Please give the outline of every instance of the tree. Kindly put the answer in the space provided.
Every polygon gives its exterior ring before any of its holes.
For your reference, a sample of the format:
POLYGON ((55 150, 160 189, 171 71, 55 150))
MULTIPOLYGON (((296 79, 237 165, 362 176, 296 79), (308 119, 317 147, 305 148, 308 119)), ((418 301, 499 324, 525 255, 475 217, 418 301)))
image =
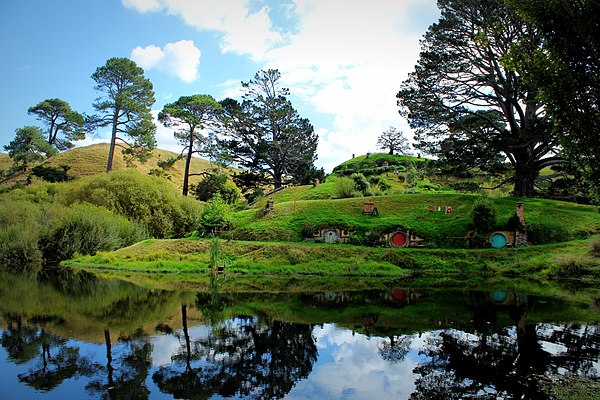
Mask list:
POLYGON ((534 26, 522 20, 513 9, 509 8, 501 0, 440 0, 441 19, 429 28, 421 43, 422 51, 416 68, 402 84, 397 96, 401 115, 405 116, 415 131, 416 147, 434 155, 440 155, 444 143, 445 157, 469 165, 484 165, 501 155, 511 163, 513 171, 514 195, 520 197, 531 197, 534 193, 534 183, 541 169, 564 161, 559 154, 559 137, 545 111, 536 85, 523 79, 523 70, 509 60, 510 51, 517 46, 522 55, 532 56, 539 51, 543 43, 542 37, 534 26), (461 145, 451 147, 450 143, 470 145, 466 149, 461 145))
POLYGON ((383 149, 388 149, 390 156, 397 152, 405 156, 409 150, 410 146, 406 137, 404 137, 403 132, 398 130, 394 127, 390 127, 390 128, 382 133, 379 137, 377 143, 378 148, 383 149))
POLYGON ((8 144, 3 147, 9 152, 9 156, 13 161, 15 169, 26 170, 29 164, 41 160, 54 154, 57 151, 46 141, 41 129, 35 126, 26 126, 16 130, 16 137, 8 144))
POLYGON ((308 119, 301 118, 288 99, 289 90, 280 86, 281 73, 277 70, 259 71, 248 83, 242 83, 244 92, 242 104, 235 100, 227 99, 222 102, 225 113, 225 118, 228 128, 228 136, 225 143, 231 157, 237 163, 253 172, 262 172, 271 176, 275 188, 281 187, 286 176, 296 180, 301 178, 315 161, 318 137, 308 119))
POLYGON ((47 138, 48 143, 59 151, 69 149, 75 146, 71 141, 85 139, 86 132, 85 129, 85 119, 83 115, 72 110, 70 106, 66 101, 56 98, 51 98, 43 101, 28 109, 28 114, 33 114, 37 115, 37 119, 46 125, 47 131, 47 138))
POLYGON ((222 107, 211 95, 198 95, 189 96, 182 96, 174 103, 167 104, 159 114, 157 119, 167 127, 182 127, 174 133, 175 137, 181 144, 185 146, 181 154, 186 153, 186 158, 182 194, 187 197, 188 191, 189 172, 191 159, 194 153, 201 154, 205 152, 207 137, 202 135, 202 131, 207 131, 215 129, 219 126, 218 116, 222 107))
POLYGON ((110 58, 103 67, 98 68, 91 77, 96 83, 95 89, 105 95, 96 99, 93 106, 102 115, 92 117, 91 122, 98 126, 111 126, 111 140, 107 164, 107 172, 111 171, 115 149, 117 145, 123 148, 123 154, 129 156, 130 161, 134 158, 145 161, 155 146, 155 128, 150 111, 151 107, 155 100, 152 83, 144 77, 144 71, 132 61, 126 58, 110 58))
POLYGON ((553 0, 510 0, 509 3, 516 6, 525 20, 535 24, 543 36, 546 49, 537 51, 534 57, 529 59, 514 51, 512 60, 521 67, 529 69, 526 78, 541 88, 541 98, 547 103, 547 110, 553 117, 555 123, 563 129, 561 145, 566 149, 565 155, 580 168, 595 194, 596 201, 600 201, 600 143, 598 139, 600 132, 600 37, 599 33, 600 3, 596 0, 557 1, 553 0))

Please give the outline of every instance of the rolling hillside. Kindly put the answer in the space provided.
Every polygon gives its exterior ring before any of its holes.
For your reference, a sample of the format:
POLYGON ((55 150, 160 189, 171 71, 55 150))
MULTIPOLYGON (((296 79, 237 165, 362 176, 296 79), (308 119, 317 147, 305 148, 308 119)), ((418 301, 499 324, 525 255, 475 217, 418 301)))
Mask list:
MULTIPOLYGON (((109 146, 106 142, 105 143, 76 148, 57 154, 39 165, 58 167, 65 165, 70 165, 69 175, 76 177, 82 177, 94 175, 105 172, 109 146)), ((131 167, 144 174, 148 174, 150 170, 158 168, 157 162, 164 161, 179 155, 168 150, 155 149, 151 158, 145 163, 137 163, 131 167)), ((171 167, 165 167, 165 171, 174 185, 181 189, 185 164, 184 159, 176 161, 171 167)), ((213 167, 212 163, 204 159, 198 158, 193 158, 191 164, 191 174, 197 174, 206 171, 210 171, 213 167)), ((128 168, 118 149, 117 148, 113 164, 113 170, 120 170, 128 168)), ((0 170, 6 170, 11 166, 12 162, 6 153, 0 153, 0 170)), ((29 173, 24 173, 9 180, 4 184, 11 184, 17 181, 24 181, 29 173)), ((194 184, 200 180, 201 176, 192 176, 189 181, 194 184)))

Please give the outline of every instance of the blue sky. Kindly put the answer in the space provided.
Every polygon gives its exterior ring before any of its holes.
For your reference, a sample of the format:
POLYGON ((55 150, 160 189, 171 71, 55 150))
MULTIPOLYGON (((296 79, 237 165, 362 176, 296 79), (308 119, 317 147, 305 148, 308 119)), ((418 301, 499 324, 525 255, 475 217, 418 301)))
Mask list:
MULTIPOLYGON (((91 74, 111 57, 129 57, 144 68, 146 77, 152 81, 156 93, 155 114, 166 104, 184 95, 209 94, 218 100, 228 97, 240 98, 240 82, 249 80, 261 69, 276 68, 281 71, 283 84, 290 88, 292 102, 302 116, 310 119, 320 137, 317 165, 329 170, 352 156, 377 151, 376 138, 391 125, 411 135, 406 123, 398 114, 394 97, 401 82, 414 67, 419 54, 419 40, 428 27, 440 17, 434 0, 289 0, 277 1, 255 0, 22 0, 16 1, 0 0, 0 45, 3 61, 0 65, 0 147, 12 141, 16 128, 39 124, 26 110, 44 99, 59 97, 79 112, 92 113, 92 103, 97 96, 91 74)), ((158 125, 158 147, 175 151, 181 150, 169 130, 158 125)), ((107 132, 99 131, 78 145, 107 141, 107 132)))

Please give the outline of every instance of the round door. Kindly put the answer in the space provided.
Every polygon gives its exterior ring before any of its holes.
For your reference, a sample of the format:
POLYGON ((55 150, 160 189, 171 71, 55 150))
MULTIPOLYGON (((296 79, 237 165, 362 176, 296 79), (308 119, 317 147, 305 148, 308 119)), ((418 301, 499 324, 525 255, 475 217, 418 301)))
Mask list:
POLYGON ((490 238, 490 242, 492 247, 495 248, 502 248, 506 246, 508 242, 506 235, 500 232, 495 232, 490 238))
POLYGON ((323 238, 326 244, 327 243, 337 243, 339 240, 339 236, 336 230, 332 229, 327 229, 323 234, 323 238))
POLYGON ((390 245, 393 247, 405 247, 408 243, 408 238, 406 233, 402 231, 395 231, 390 237, 390 245))

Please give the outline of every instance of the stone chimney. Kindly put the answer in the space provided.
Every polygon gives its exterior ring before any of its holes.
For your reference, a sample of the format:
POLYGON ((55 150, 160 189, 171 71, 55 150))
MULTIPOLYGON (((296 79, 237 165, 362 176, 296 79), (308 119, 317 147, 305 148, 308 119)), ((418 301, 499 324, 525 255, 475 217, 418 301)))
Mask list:
POLYGON ((524 205, 522 202, 518 202, 517 204, 516 202, 516 213, 519 220, 519 224, 523 227, 526 227, 526 225, 524 217, 524 205))
POLYGON ((516 204, 516 213, 519 220, 519 227, 517 227, 515 234, 515 239, 514 246, 525 246, 529 245, 525 220, 524 215, 524 205, 521 201, 516 204))

